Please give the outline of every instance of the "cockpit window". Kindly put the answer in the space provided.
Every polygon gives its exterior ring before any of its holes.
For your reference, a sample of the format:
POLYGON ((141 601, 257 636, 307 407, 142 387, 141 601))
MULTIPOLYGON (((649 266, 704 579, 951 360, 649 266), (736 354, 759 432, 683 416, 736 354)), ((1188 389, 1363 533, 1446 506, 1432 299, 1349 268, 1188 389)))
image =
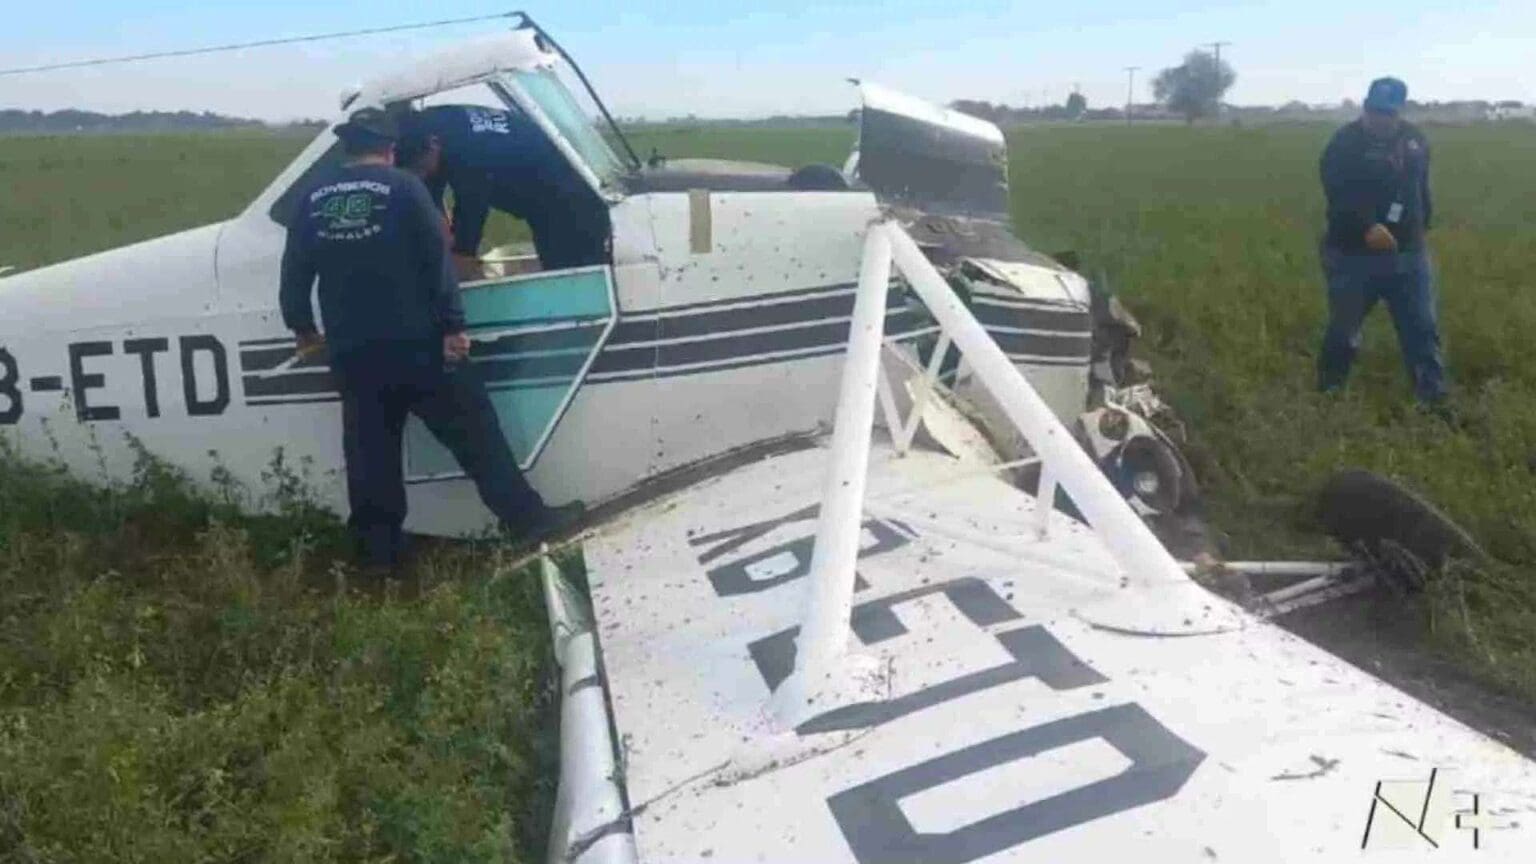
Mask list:
MULTIPOLYGON (((512 71, 509 76, 527 96, 534 102, 605 188, 613 184, 625 173, 625 166, 575 98, 552 69, 512 71)), ((269 218, 286 228, 304 191, 312 187, 319 177, 345 160, 344 149, 338 139, 318 157, 274 202, 268 210, 269 218)), ((454 89, 415 101, 418 108, 441 104, 482 105, 499 108, 518 116, 527 115, 501 84, 491 80, 488 90, 484 83, 454 89)))
POLYGON ((512 71, 511 77, 538 106, 587 164, 600 181, 606 186, 624 173, 624 165, 573 96, 552 69, 512 71))

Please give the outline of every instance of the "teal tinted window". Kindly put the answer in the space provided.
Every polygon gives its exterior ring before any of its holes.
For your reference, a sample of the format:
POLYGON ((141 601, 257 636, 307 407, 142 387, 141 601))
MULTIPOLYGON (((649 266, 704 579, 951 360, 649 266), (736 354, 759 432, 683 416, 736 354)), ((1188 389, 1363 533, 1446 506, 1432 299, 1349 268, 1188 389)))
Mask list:
MULTIPOLYGON (((615 317, 609 272, 606 268, 586 268, 469 287, 462 292, 469 332, 474 343, 471 354, 475 374, 481 374, 508 441, 522 469, 530 468, 550 438, 612 326, 615 317)), ((416 479, 460 475, 462 471, 450 453, 413 417, 405 431, 408 475, 416 479)))

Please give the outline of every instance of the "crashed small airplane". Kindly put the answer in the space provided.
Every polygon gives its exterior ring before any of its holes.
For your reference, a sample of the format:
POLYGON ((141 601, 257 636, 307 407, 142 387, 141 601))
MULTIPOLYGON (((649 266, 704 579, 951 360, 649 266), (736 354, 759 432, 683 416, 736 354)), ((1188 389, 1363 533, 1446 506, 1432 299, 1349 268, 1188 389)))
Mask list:
MULTIPOLYGON (((396 107, 471 85, 533 122, 586 185, 583 201, 611 226, 604 261, 546 272, 532 255, 463 288, 474 351, 516 455, 547 500, 606 502, 581 538, 590 590, 577 592, 546 557, 543 577, 561 679, 561 781, 548 860, 594 862, 702 860, 924 862, 1101 860, 1131 853, 1151 861, 1336 861, 1385 847, 1480 851, 1474 860, 1529 860, 1536 812, 1536 763, 1196 584, 1138 516, 1174 504, 1179 465, 1144 453, 1162 439, 1132 410, 1146 395, 1108 399, 1087 414, 1094 322, 1088 282, 1015 238, 1009 229, 1004 138, 994 126, 863 82, 858 149, 842 169, 636 159, 618 130, 591 122, 561 75, 581 70, 526 17, 517 28, 470 43, 346 94, 341 108, 396 107)), ((275 306, 284 213, 311 173, 341 156, 332 135, 322 134, 239 215, 223 223, 0 279, 0 426, 26 451, 88 471, 129 472, 137 444, 197 474, 219 468, 256 487, 276 445, 297 462, 340 466, 338 397, 323 358, 299 358, 275 306)), ((473 534, 491 521, 452 459, 416 426, 407 441, 412 531, 444 535, 473 534)), ((334 471, 316 480, 323 502, 341 511, 345 493, 334 471)))

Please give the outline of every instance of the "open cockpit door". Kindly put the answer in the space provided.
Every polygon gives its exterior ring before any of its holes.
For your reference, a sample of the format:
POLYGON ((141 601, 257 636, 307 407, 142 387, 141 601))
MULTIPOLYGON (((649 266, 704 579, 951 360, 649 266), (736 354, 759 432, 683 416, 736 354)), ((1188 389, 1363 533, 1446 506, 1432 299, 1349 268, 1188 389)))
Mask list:
POLYGON ((878 85, 856 81, 862 98, 859 141, 847 167, 885 203, 902 205, 931 214, 968 216, 1008 221, 1007 154, 1004 137, 995 124, 934 105, 878 85))
MULTIPOLYGON (((459 374, 478 374, 484 382, 506 438, 522 470, 529 470, 541 454, 612 332, 617 318, 613 279, 608 267, 596 266, 489 281, 465 286, 462 295, 472 346, 472 367, 459 374)), ((462 477, 464 473, 452 455, 413 416, 406 430, 407 477, 416 482, 462 477)))

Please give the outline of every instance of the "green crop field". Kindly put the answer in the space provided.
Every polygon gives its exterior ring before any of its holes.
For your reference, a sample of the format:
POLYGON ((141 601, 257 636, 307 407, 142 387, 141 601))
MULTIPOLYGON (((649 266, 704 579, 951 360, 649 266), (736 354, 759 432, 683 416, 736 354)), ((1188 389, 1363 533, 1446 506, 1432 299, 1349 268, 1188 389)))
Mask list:
MULTIPOLYGON (((337 586, 335 523, 295 502, 274 520, 239 517, 215 489, 197 491, 152 463, 135 483, 104 493, 0 452, 0 861, 234 859, 456 861, 535 856, 549 790, 540 679, 547 672, 542 617, 532 583, 498 571, 495 548, 437 548, 399 592, 362 592, 337 586)), ((1013 211, 1022 236, 1044 252, 1077 249, 1090 275, 1102 274, 1141 320, 1159 389, 1191 426, 1190 454, 1206 493, 1206 513, 1234 559, 1336 554, 1312 520, 1311 498, 1332 471, 1356 465, 1385 473, 1423 492, 1472 533, 1494 558, 1486 567, 1442 573, 1410 612, 1422 623, 1426 644, 1480 679, 1536 697, 1536 364, 1524 350, 1536 331, 1536 299, 1524 282, 1536 265, 1536 223, 1530 219, 1536 127, 1431 128, 1438 223, 1433 235, 1457 422, 1450 424, 1415 412, 1383 309, 1370 324, 1353 386, 1330 399, 1313 393, 1313 362, 1324 309, 1315 245, 1322 215, 1315 160, 1329 130, 1321 127, 1219 128, 1031 127, 1010 132, 1013 211)), ((0 265, 34 266, 234 215, 305 142, 293 138, 245 136, 0 139, 0 265)), ((641 153, 842 164, 853 130, 646 128, 635 135, 641 153)))
POLYGON ((1536 258, 1536 222, 1531 222, 1529 167, 1536 163, 1536 127, 1520 126, 1430 129, 1437 226, 1431 234, 1441 293, 1442 328, 1459 421, 1453 426, 1415 411, 1384 308, 1370 321, 1353 385, 1337 398, 1313 393, 1315 352, 1325 313, 1316 243, 1323 215, 1315 163, 1330 129, 1314 128, 1096 130, 1084 128, 1020 130, 1011 136, 1013 208, 1021 234, 1046 250, 1076 248, 1089 270, 1102 270, 1147 328, 1143 346, 1165 395, 1194 430, 1190 456, 1206 489, 1208 517, 1227 537, 1233 558, 1271 558, 1330 551, 1312 517, 1314 495, 1331 472, 1359 466, 1389 475, 1420 491, 1471 532, 1495 560, 1476 572, 1459 568, 1433 583, 1418 614, 1434 645, 1478 675, 1528 694, 1536 693, 1536 363, 1525 350, 1536 327, 1536 301, 1525 285, 1536 258))

